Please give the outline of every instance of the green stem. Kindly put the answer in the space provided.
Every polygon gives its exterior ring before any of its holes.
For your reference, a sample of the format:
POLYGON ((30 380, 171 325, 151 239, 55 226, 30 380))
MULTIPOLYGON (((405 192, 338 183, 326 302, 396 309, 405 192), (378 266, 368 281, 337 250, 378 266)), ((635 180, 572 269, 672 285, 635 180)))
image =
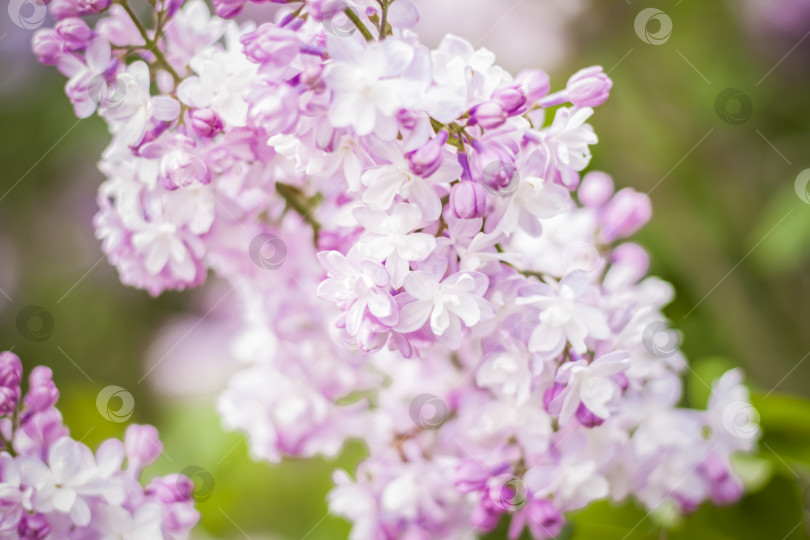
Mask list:
POLYGON ((286 184, 276 183, 276 192, 285 199, 287 206, 295 211, 313 228, 314 239, 317 244, 319 232, 321 225, 312 214, 316 205, 311 205, 311 200, 304 195, 301 191, 294 187, 286 184))
POLYGON ((353 23, 358 29, 367 41, 373 41, 373 36, 360 19, 354 11, 350 8, 346 7, 344 11, 347 16, 353 23))
POLYGON ((180 82, 182 79, 177 73, 165 57, 159 48, 157 40, 158 36, 156 35, 154 40, 150 39, 146 29, 131 7, 126 0, 118 2, 128 14, 146 43, 146 51, 152 52, 155 56, 158 64, 172 75, 176 82, 180 82))
POLYGON ((10 441, 7 441, 1 434, 0 436, 0 442, 3 446, 2 450, 3 450, 9 453, 12 457, 16 457, 16 453, 10 441))
POLYGON ((388 26, 387 20, 388 14, 388 9, 391 1, 387 0, 377 0, 381 8, 382 16, 381 14, 380 33, 380 41, 384 40, 387 34, 388 26))

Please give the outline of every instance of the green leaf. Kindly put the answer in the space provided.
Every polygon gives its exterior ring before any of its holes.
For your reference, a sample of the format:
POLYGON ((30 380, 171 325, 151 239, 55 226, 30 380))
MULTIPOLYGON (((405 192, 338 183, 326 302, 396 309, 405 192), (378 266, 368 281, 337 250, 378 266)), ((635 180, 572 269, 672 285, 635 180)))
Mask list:
POLYGON ((768 274, 777 274, 795 267, 810 256, 810 205, 803 203, 796 194, 793 183, 786 184, 772 199, 761 215, 749 241, 752 247, 763 239, 765 239, 752 253, 752 259, 759 267, 762 272, 768 274))
POLYGON ((810 402, 801 398, 778 394, 760 395, 755 393, 752 397, 752 403, 759 413, 763 435, 760 443, 762 456, 769 459, 779 468, 795 476, 797 466, 810 467, 810 424, 807 420, 810 416, 810 402))

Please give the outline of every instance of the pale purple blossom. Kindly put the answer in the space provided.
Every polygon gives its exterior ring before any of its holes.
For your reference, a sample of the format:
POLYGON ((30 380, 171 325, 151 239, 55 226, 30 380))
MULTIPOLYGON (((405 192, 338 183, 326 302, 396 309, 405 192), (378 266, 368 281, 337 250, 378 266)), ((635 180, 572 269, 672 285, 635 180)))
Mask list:
MULTIPOLYGON (((509 520, 509 537, 552 538, 562 530, 566 514, 606 498, 640 500, 649 510, 670 499, 682 513, 691 512, 703 501, 725 504, 738 499, 745 489, 734 469, 733 454, 753 450, 758 434, 756 414, 737 370, 726 374, 715 384, 707 411, 678 408, 686 362, 674 345, 663 358, 648 349, 646 328, 661 323, 673 287, 648 275, 650 256, 641 246, 627 242, 652 217, 649 196, 615 185, 607 174, 588 170, 592 146, 598 142, 588 120, 609 96, 612 82, 598 65, 575 73, 557 92, 544 71, 525 69, 515 77, 497 64, 494 54, 453 35, 429 49, 411 29, 424 19, 412 1, 389 2, 388 28, 379 28, 383 8, 374 0, 350 0, 339 5, 321 0, 279 6, 274 22, 238 25, 231 18, 245 6, 243 0, 217 0, 213 16, 203 1, 169 4, 160 36, 147 29, 149 47, 121 5, 52 0, 58 28, 44 28, 34 35, 34 51, 43 63, 56 64, 69 79, 66 92, 82 118, 98 109, 114 137, 99 165, 106 179, 100 188, 94 225, 107 257, 123 282, 154 294, 198 286, 210 275, 235 292, 222 328, 234 337, 206 354, 229 364, 220 373, 235 373, 217 402, 226 427, 246 433, 254 458, 277 462, 285 457, 337 456, 348 439, 362 439, 369 454, 352 476, 340 470, 329 498, 331 512, 349 518, 354 540, 458 538, 493 530, 501 520, 509 520), (89 33, 81 16, 102 10, 96 27, 89 33), (338 11, 350 7, 366 33, 338 11)), ((22 407, 21 424, 9 438, 20 457, 0 453, 0 509, 24 505, 26 512, 7 512, 0 529, 26 538, 60 534, 74 525, 89 537, 182 538, 197 520, 188 478, 156 477, 145 489, 136 484, 139 471, 160 456, 162 447, 153 429, 136 425, 127 432, 125 442, 107 441, 95 454, 70 438, 54 403, 59 395, 46 368, 35 371, 28 397, 19 395, 19 361, 13 355, 0 356, 0 414, 22 407)), ((199 343, 184 364, 198 365, 199 343)))
MULTIPOLYGON (((0 454, 0 536, 11 539, 50 538, 52 534, 64 539, 109 538, 126 538, 183 539, 200 518, 189 493, 172 499, 156 497, 137 482, 143 468, 151 464, 162 451, 156 428, 149 426, 129 426, 125 444, 111 438, 101 444, 95 454, 85 444, 70 437, 54 404, 59 394, 52 382, 50 369, 40 366, 31 371, 29 392, 14 411, 0 411, 4 440, 12 440, 11 447, 4 447, 0 454), (169 517, 181 514, 187 517, 182 522, 169 517), (122 469, 125 453, 129 463, 126 470, 122 469)), ((9 351, 0 354, 0 376, 3 385, 9 385, 20 391, 19 360, 9 351)), ((183 477, 175 474, 174 481, 178 485, 183 477)))

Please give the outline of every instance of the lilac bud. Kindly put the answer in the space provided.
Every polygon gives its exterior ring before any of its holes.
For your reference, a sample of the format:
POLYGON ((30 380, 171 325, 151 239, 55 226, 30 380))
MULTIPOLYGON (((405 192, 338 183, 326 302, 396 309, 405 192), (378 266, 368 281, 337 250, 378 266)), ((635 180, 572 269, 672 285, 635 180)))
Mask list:
POLYGON ((78 50, 87 46, 88 41, 92 36, 92 32, 89 27, 82 19, 71 17, 63 19, 56 23, 55 30, 64 43, 67 50, 72 51, 78 50))
POLYGON ((630 383, 628 378, 624 373, 620 372, 615 375, 614 376, 618 383, 622 393, 626 392, 629 387, 630 383))
POLYGON ((508 117, 508 115, 504 109, 498 102, 492 101, 488 101, 475 106, 470 110, 471 124, 477 124, 486 129, 493 129, 502 126, 508 117))
POLYGON ((576 411, 576 417, 580 424, 585 427, 590 428, 598 426, 604 423, 604 419, 597 416, 584 405, 584 403, 580 403, 576 411))
POLYGON ((20 391, 19 387, 0 387, 0 416, 7 416, 12 414, 15 410, 19 399, 20 391))
POLYGON ((513 511, 522 506, 526 500, 528 495, 527 491, 521 479, 509 473, 504 473, 495 477, 491 477, 488 483, 489 485, 487 493, 489 499, 498 508, 505 511, 513 511))
POLYGON ((498 523, 503 512, 503 510, 499 508, 486 497, 482 497, 474 509, 470 518, 471 523, 480 531, 485 532, 492 531, 498 523))
POLYGON ((614 267, 621 267, 623 271, 627 276, 631 283, 635 283, 647 274, 650 264, 650 257, 646 250, 638 244, 627 242, 616 247, 613 252, 611 258, 611 262, 614 267))
POLYGON ((301 42, 297 34, 289 29, 279 27, 274 24, 263 24, 254 31, 246 34, 241 38, 245 55, 250 59, 261 64, 271 64, 278 67, 288 66, 300 52, 301 42))
POLYGON ((49 5, 49 13, 57 20, 64 19, 70 17, 77 17, 81 15, 79 3, 75 0, 52 0, 49 5))
POLYGON ((435 137, 430 140, 421 147, 408 154, 409 163, 411 171, 420 176, 427 177, 433 174, 441 165, 443 158, 443 148, 448 138, 448 134, 445 130, 440 130, 435 137))
POLYGON ((450 193, 450 205, 455 216, 462 219, 471 219, 485 216, 486 206, 486 193, 483 187, 480 183, 471 181, 461 181, 453 186, 450 193))
POLYGON ((599 219, 602 226, 604 241, 611 242, 617 239, 631 236, 643 227, 650 219, 652 215, 651 201, 647 195, 636 191, 631 188, 624 188, 615 194, 611 201, 604 207, 603 212, 599 219))
POLYGON ((416 127, 418 120, 415 114, 407 109, 402 108, 397 111, 396 115, 396 119, 399 125, 404 128, 410 130, 416 127))
POLYGON ((163 3, 166 9, 166 16, 169 18, 173 17, 182 6, 185 0, 167 0, 163 3))
POLYGON ((739 480, 735 478, 721 457, 713 453, 700 465, 699 469, 702 474, 709 484, 709 490, 711 498, 715 504, 722 505, 733 503, 740 498, 743 492, 743 487, 739 480))
MULTIPOLYGON (((565 386, 564 384, 555 382, 552 387, 548 388, 544 393, 543 398, 544 407, 549 413, 556 414, 560 413, 557 410, 556 413, 552 413, 551 408, 552 401, 564 390, 565 386)), ((555 407, 555 409, 559 409, 559 407, 555 407)))
POLYGON ((456 468, 456 475, 454 483, 459 492, 463 493, 467 493, 484 489, 490 476, 490 471, 485 468, 480 462, 474 459, 464 459, 456 468))
POLYGON ((51 531, 50 525, 47 519, 43 514, 38 513, 30 514, 25 511, 18 525, 17 530, 20 540, 41 540, 47 537, 51 531))
POLYGON ((487 188, 497 194, 509 194, 515 190, 520 179, 515 162, 515 150, 496 142, 483 143, 479 141, 472 141, 474 151, 471 155, 469 164, 472 178, 480 182, 487 188))
POLYGON ((138 472, 144 467, 150 465, 156 461, 163 451, 163 446, 156 428, 150 425, 140 425, 134 424, 129 426, 126 432, 124 441, 126 454, 130 468, 138 472))
POLYGON ((575 105, 579 107, 595 107, 604 103, 608 97, 613 84, 611 79, 604 73, 601 66, 593 66, 579 71, 569 78, 566 89, 569 100, 575 105))
POLYGON ((54 29, 51 28, 39 29, 34 35, 32 41, 32 49, 41 64, 48 65, 54 65, 58 56, 64 52, 63 43, 54 29))
POLYGON ((195 486, 192 480, 185 475, 181 474, 171 474, 166 476, 153 478, 145 491, 147 495, 152 496, 165 503, 192 501, 195 486))
POLYGON ((29 376, 29 390, 23 401, 30 412, 41 412, 54 405, 57 401, 59 396, 59 392, 52 380, 52 370, 45 366, 37 366, 31 372, 29 376))
POLYGON ((195 133, 200 137, 209 138, 213 137, 222 131, 224 126, 222 119, 212 110, 207 108, 201 109, 193 109, 189 114, 191 125, 195 133))
POLYGON ((610 176, 606 173, 598 171, 594 171, 585 175, 582 180, 578 190, 579 201, 585 206, 591 208, 599 208, 609 201, 614 192, 614 185, 610 176))
POLYGON ((22 380, 22 365, 18 356, 12 352, 8 351, 0 352, 0 386, 13 388, 19 386, 22 380))
POLYGON ((560 511, 549 501, 545 499, 532 499, 527 508, 529 528, 535 538, 555 538, 560 534, 565 524, 565 519, 560 511))
POLYGON ((525 94, 519 89, 519 88, 513 87, 506 87, 495 92, 492 97, 492 100, 500 105, 506 114, 510 116, 517 114, 522 111, 527 101, 525 94))
POLYGON ((544 71, 537 69, 528 69, 520 72, 515 80, 523 86, 525 95, 528 102, 532 104, 544 97, 548 94, 550 87, 550 82, 549 77, 544 71))
POLYGON ((245 4, 245 0, 213 0, 213 2, 217 16, 227 19, 233 18, 241 12, 245 4))
POLYGON ((690 514, 696 511, 702 501, 696 498, 690 498, 685 495, 681 494, 675 494, 674 499, 679 503, 681 512, 683 514, 690 514))
POLYGON ((111 0, 77 0, 79 15, 90 15, 99 13, 109 7, 111 3, 111 0))

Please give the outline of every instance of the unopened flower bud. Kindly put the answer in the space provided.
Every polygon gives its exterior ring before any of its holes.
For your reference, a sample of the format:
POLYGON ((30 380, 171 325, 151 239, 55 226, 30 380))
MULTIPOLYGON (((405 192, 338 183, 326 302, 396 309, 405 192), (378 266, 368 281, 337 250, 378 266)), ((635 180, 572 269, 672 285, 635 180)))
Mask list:
POLYGON ((12 352, 8 351, 0 353, 0 386, 5 387, 17 387, 20 385, 22 378, 22 365, 18 356, 12 352))
POLYGON ((728 466, 721 457, 713 453, 700 465, 699 470, 708 483, 710 496, 714 503, 720 505, 726 505, 734 502, 740 498, 743 492, 743 487, 741 483, 731 472, 728 466))
POLYGON ((227 19, 233 18, 241 12, 245 4, 245 0, 213 0, 216 15, 222 18, 227 19))
POLYGON ((621 269, 622 274, 629 283, 635 283, 646 275, 649 269, 650 263, 650 257, 646 250, 638 244, 627 242, 616 247, 613 252, 611 258, 612 267, 611 274, 615 270, 621 269))
POLYGON ((506 114, 511 116, 520 112, 524 107, 527 101, 525 94, 518 88, 511 86, 512 87, 503 88, 495 92, 492 97, 492 100, 500 105, 506 114))
POLYGON ((472 145, 474 150, 471 154, 469 163, 472 179, 480 182, 487 188, 497 194, 509 194, 515 190, 520 179, 515 160, 515 150, 497 142, 483 143, 479 141, 473 141, 472 145))
POLYGON ((153 496, 162 502, 166 503, 179 502, 184 502, 192 500, 195 486, 192 480, 185 475, 181 474, 171 474, 166 476, 153 478, 145 490, 147 495, 153 496))
POLYGON ((60 20, 56 25, 55 29, 59 37, 62 39, 66 49, 70 51, 78 50, 87 46, 88 41, 92 36, 92 32, 88 25, 81 19, 73 17, 60 20))
POLYGON ((532 104, 544 97, 548 94, 550 87, 550 82, 549 77, 544 71, 537 69, 528 69, 520 72, 516 77, 516 81, 522 85, 525 91, 524 93, 528 102, 532 104))
POLYGON ((456 472, 454 484, 460 493, 467 493, 481 490, 486 486, 487 481, 491 474, 489 470, 476 460, 472 459, 465 459, 456 468, 456 472))
POLYGON ((288 28, 282 28, 270 23, 259 26, 255 31, 245 34, 241 39, 245 56, 255 62, 265 65, 269 64, 279 67, 286 67, 300 53, 301 43, 299 36, 288 28))
POLYGON ((584 403, 580 403, 576 411, 576 417, 579 422, 582 426, 590 428, 598 426, 604 423, 604 419, 597 416, 584 405, 584 403))
POLYGON ((201 109, 193 109, 189 114, 192 128, 197 135, 201 137, 208 138, 213 137, 222 131, 224 126, 221 118, 212 110, 207 108, 201 109))
POLYGON ((37 31, 34 35, 32 41, 32 49, 39 61, 45 65, 54 65, 58 56, 64 52, 63 43, 56 31, 51 28, 44 28, 37 31))
POLYGON ((81 15, 79 3, 75 0, 52 0, 49 4, 49 13, 57 20, 61 20, 70 17, 77 17, 81 15))
POLYGON ((31 372, 29 376, 29 390, 25 397, 24 402, 30 412, 41 412, 57 403, 59 392, 52 380, 52 370, 45 366, 37 366, 31 372))
POLYGON ((527 506, 526 512, 528 513, 528 524, 530 529, 536 538, 555 538, 561 533, 565 523, 565 519, 561 512, 547 499, 532 499, 527 506))
POLYGON ((161 454, 163 450, 163 446, 156 428, 150 425, 142 425, 132 424, 126 431, 124 440, 126 455, 129 463, 129 467, 138 471, 142 468, 155 462, 161 454))
POLYGON ((584 176, 578 189, 579 200, 584 206, 592 208, 599 208, 609 201, 614 192, 614 187, 612 179, 608 174, 598 171, 593 171, 584 176))
POLYGON ((418 119, 414 113, 404 108, 400 108, 396 113, 396 119, 398 124, 402 127, 406 129, 413 129, 417 125, 418 119))
POLYGON ((107 8, 111 4, 111 0, 78 0, 77 4, 78 6, 78 11, 80 15, 90 15, 99 13, 107 8))
POLYGON ((631 236, 644 226, 650 219, 652 215, 652 207, 650 199, 646 194, 638 192, 630 188, 625 188, 616 193, 610 202, 606 205, 600 218, 602 229, 603 239, 607 242, 611 242, 617 239, 631 236))
POLYGON ((420 176, 427 177, 433 174, 441 165, 443 158, 443 149, 448 137, 448 133, 442 129, 437 135, 422 146, 408 155, 409 163, 411 171, 420 176))
POLYGON ((20 388, 0 387, 0 416, 6 416, 10 415, 15 411, 19 398, 20 388))
POLYGON ((24 512, 20 521, 17 527, 17 532, 19 536, 20 540, 41 540, 47 537, 51 531, 51 527, 47 519, 43 514, 37 513, 29 514, 28 512, 24 512))
POLYGON ((486 129, 493 129, 502 126, 508 117, 508 115, 502 106, 497 101, 488 101, 475 106, 470 110, 471 123, 477 124, 486 129))
POLYGON ((579 107, 595 107, 604 103, 608 97, 613 84, 611 79, 604 73, 601 66, 594 66, 580 70, 569 78, 566 88, 569 100, 575 105, 579 107))
MULTIPOLYGON (((565 388, 564 384, 555 382, 552 386, 545 391, 543 395, 543 401, 544 407, 548 412, 552 413, 552 403, 562 392, 565 388)), ((559 405, 553 409, 558 413, 559 405)))
POLYGON ((486 209, 486 192, 484 188, 480 183, 472 181, 461 181, 452 187, 450 195, 450 204, 455 216, 462 219, 470 219, 482 217, 485 213, 486 209))

